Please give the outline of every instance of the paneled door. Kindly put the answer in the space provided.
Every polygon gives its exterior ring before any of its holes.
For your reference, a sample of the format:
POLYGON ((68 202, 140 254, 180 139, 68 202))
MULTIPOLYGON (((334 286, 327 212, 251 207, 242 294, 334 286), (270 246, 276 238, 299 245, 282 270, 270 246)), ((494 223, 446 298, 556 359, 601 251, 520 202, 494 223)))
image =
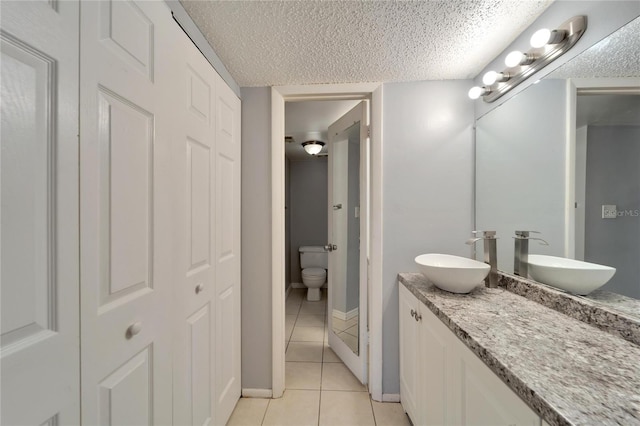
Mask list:
POLYGON ((78 424, 80 420, 79 378, 78 170, 78 1, 37 1, 2 1, 0 33, 1 147, 0 152, 1 256, 0 279, 1 319, 0 362, 1 392, 0 425, 41 425, 78 424))
POLYGON ((241 370, 241 339, 240 248, 240 220, 241 174, 240 161, 241 155, 240 122, 241 112, 239 99, 216 73, 216 174, 215 226, 216 232, 215 259, 216 263, 215 303, 216 321, 215 339, 216 351, 215 371, 216 381, 216 424, 225 424, 233 410, 241 392, 240 374, 241 370))
MULTIPOLYGON (((215 240, 215 137, 216 73, 187 36, 180 31, 179 38, 173 59, 180 71, 176 80, 177 132, 172 144, 175 181, 176 236, 175 255, 177 262, 174 291, 174 360, 173 381, 174 425, 199 425, 214 424, 215 391, 214 369, 215 351, 215 264, 214 260, 215 240)), ((217 351, 225 351, 226 347, 219 347, 217 351)))
POLYGON ((172 423, 172 383, 171 310, 173 258, 171 151, 174 101, 170 87, 175 84, 171 53, 176 26, 166 3, 158 1, 88 1, 81 4, 81 53, 80 176, 81 280, 82 424, 139 425, 162 425, 172 423))

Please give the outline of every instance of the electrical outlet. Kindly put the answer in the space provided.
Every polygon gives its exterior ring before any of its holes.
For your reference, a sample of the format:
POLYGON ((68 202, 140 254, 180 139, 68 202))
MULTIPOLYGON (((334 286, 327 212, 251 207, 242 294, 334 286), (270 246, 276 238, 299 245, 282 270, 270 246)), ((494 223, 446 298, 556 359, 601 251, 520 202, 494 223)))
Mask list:
POLYGON ((613 219, 617 218, 617 206, 615 205, 602 205, 602 218, 605 219, 613 219))

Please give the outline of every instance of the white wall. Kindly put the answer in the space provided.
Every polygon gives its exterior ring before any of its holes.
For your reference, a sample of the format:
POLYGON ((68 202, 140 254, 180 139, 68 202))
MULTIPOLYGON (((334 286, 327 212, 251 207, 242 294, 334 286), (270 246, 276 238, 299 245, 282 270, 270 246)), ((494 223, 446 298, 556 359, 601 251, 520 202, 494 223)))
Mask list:
POLYGON ((270 88, 242 88, 242 246, 242 387, 253 389, 271 389, 272 375, 271 281, 271 148, 271 93, 270 88))
POLYGON ((474 106, 467 96, 470 80, 384 84, 383 219, 384 232, 383 277, 383 394, 399 394, 398 289, 396 277, 399 272, 418 272, 413 259, 419 254, 435 252, 469 256, 470 250, 464 241, 470 237, 473 214, 472 203, 474 106))

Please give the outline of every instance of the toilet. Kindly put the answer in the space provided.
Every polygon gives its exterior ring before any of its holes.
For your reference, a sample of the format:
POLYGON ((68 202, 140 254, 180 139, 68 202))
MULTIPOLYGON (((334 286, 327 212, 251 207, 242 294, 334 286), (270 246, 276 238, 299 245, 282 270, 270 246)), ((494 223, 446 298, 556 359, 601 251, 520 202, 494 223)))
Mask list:
POLYGON ((307 297, 307 301, 319 301, 321 297, 320 289, 326 281, 328 262, 328 255, 323 246, 301 246, 299 249, 302 280, 304 285, 308 288, 307 297))

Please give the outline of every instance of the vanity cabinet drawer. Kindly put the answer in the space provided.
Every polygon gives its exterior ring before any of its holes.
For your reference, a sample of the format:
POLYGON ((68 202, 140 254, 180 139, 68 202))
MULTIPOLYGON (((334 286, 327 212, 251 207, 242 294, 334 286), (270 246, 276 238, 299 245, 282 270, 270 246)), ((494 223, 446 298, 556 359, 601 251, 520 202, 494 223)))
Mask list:
POLYGON ((516 425, 541 426, 541 419, 468 348, 424 305, 407 289, 399 284, 400 316, 400 388, 402 405, 415 425, 516 425))

